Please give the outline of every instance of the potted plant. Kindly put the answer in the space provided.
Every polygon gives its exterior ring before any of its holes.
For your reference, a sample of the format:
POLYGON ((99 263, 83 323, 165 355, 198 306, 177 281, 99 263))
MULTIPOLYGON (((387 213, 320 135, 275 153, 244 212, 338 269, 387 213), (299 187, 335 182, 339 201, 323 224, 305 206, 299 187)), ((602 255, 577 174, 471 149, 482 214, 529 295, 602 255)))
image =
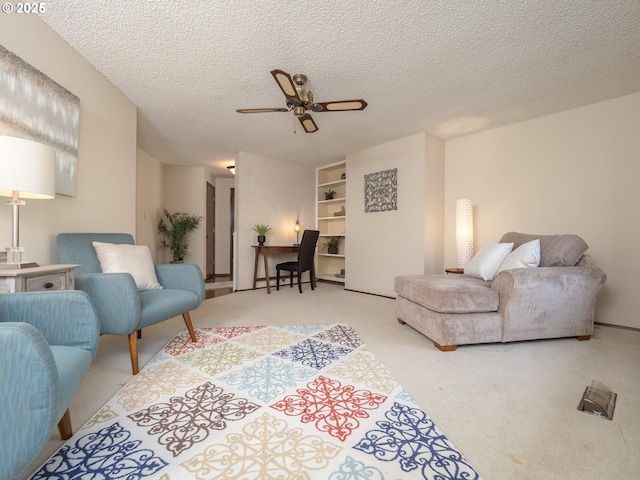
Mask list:
POLYGON ((343 237, 339 236, 331 236, 330 238, 329 236, 324 244, 325 248, 326 247, 329 254, 337 254, 338 252, 339 245, 340 245, 343 239, 343 237))
POLYGON ((328 191, 324 192, 325 200, 330 200, 334 198, 334 196, 337 192, 334 190, 330 188, 328 191))
POLYGON ((165 208, 157 224, 157 230, 161 237, 161 246, 170 249, 172 254, 173 263, 182 262, 189 254, 188 250, 189 246, 188 238, 189 234, 196 230, 200 225, 202 217, 188 214, 183 212, 170 213, 165 208))
POLYGON ((257 223, 258 224, 255 224, 253 228, 258 234, 258 244, 259 246, 263 246, 266 239, 266 234, 273 228, 269 226, 270 225, 257 223))

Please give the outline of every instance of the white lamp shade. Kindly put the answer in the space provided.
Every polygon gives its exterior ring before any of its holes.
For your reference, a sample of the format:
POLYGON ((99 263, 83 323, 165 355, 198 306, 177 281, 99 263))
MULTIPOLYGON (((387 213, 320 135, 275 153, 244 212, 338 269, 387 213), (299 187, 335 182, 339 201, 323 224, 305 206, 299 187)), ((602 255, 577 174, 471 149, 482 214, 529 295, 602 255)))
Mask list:
POLYGON ((465 268, 473 257, 473 202, 469 199, 460 199, 456 201, 456 262, 458 268, 465 268))
POLYGON ((32 199, 50 199, 55 197, 55 180, 56 176, 55 151, 52 147, 25 139, 5 136, 0 136, 0 196, 12 197, 14 192, 18 192, 19 198, 32 199))

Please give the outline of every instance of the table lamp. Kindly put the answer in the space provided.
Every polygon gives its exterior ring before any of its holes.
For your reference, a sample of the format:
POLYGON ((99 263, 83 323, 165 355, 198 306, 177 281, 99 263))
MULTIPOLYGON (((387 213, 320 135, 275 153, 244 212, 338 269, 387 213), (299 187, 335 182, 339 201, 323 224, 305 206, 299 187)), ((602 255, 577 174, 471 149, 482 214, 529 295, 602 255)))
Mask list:
POLYGON ((296 223, 294 229, 296 233, 296 244, 294 245, 299 246, 300 244, 299 240, 299 236, 300 226, 299 221, 297 218, 296 223))
POLYGON ((0 136, 0 196, 9 197, 7 204, 12 205, 13 211, 12 236, 12 245, 6 249, 6 262, 0 264, 0 268, 18 268, 28 266, 38 266, 33 263, 26 263, 24 259, 24 248, 19 246, 19 207, 26 204, 23 199, 51 199, 55 197, 55 174, 56 170, 55 159, 56 155, 54 149, 43 144, 28 140, 9 136, 0 136))

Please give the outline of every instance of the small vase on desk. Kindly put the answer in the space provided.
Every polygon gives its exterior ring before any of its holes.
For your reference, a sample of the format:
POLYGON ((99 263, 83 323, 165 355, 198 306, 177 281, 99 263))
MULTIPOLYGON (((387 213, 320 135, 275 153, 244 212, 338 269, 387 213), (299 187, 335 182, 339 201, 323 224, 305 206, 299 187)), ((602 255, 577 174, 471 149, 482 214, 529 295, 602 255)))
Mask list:
POLYGON ((258 235, 258 245, 260 246, 264 246, 264 243, 266 239, 266 236, 264 235, 258 235))

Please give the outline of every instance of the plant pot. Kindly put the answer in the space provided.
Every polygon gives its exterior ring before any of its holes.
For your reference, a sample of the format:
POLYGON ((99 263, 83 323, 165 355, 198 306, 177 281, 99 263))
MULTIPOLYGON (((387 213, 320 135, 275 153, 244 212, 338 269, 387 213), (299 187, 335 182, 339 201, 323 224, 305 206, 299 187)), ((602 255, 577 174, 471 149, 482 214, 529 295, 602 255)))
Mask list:
POLYGON ((260 246, 264 246, 264 243, 266 239, 266 236, 264 235, 258 235, 258 245, 260 246))
POLYGON ((338 254, 338 247, 327 247, 328 253, 331 254, 338 254))
POLYGON ((325 200, 329 200, 334 199, 334 195, 333 194, 327 195, 329 194, 325 194, 325 200))

